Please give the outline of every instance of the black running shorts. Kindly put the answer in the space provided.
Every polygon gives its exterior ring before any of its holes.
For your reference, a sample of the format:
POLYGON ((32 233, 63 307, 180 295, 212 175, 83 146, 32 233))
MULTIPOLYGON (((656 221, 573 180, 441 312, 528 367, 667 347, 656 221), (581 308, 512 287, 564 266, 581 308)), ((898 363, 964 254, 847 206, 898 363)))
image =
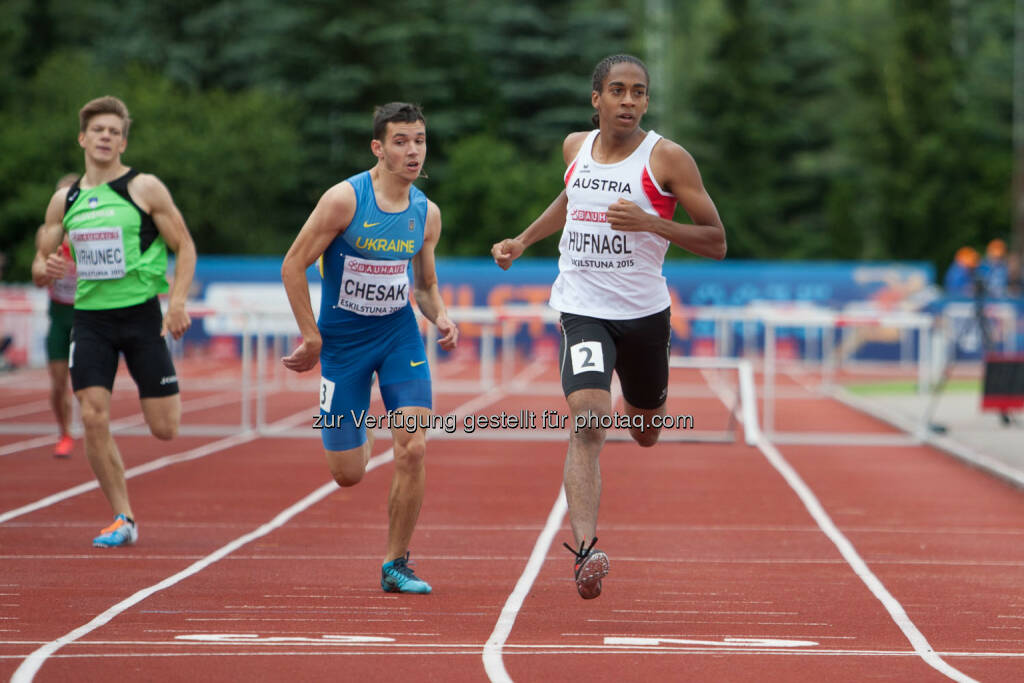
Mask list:
POLYGON ((592 388, 610 391, 612 370, 618 374, 624 398, 630 405, 640 409, 650 410, 658 408, 665 402, 669 375, 670 309, 641 318, 625 320, 606 320, 568 313, 561 313, 562 337, 560 347, 562 388, 566 396, 578 390, 592 388))
POLYGON ((163 316, 158 299, 154 297, 144 303, 128 307, 104 310, 75 310, 70 357, 70 372, 74 391, 94 386, 102 386, 112 391, 120 354, 124 354, 127 367, 138 388, 140 398, 164 397, 177 394, 179 390, 175 369, 166 342, 160 334, 163 316))

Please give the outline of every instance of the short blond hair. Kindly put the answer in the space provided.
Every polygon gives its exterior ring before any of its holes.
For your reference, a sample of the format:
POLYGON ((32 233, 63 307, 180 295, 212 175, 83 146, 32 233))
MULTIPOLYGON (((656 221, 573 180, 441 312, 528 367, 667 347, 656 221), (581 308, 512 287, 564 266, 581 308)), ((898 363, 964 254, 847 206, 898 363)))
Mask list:
POLYGON ((91 100, 82 107, 79 113, 80 132, 85 132, 89 122, 94 116, 105 114, 113 114, 119 116, 123 122, 123 136, 127 137, 131 121, 129 112, 124 102, 116 97, 108 95, 91 100))

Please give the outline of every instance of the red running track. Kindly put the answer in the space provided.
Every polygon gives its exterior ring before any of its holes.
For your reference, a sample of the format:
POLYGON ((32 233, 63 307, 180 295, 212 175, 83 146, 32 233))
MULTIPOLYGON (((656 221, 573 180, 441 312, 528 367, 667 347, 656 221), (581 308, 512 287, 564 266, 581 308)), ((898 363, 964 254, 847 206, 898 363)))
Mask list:
MULTIPOLYGON (((34 680, 285 680, 606 681, 666 679, 692 681, 1019 681, 1024 674, 1024 493, 924 446, 795 446, 665 443, 649 450, 616 441, 604 449, 600 545, 612 560, 601 598, 582 602, 571 581, 570 554, 559 546, 571 537, 558 500, 565 440, 552 430, 549 440, 438 438, 428 448, 428 494, 411 550, 419 572, 435 586, 430 596, 394 596, 378 590, 390 465, 380 457, 359 487, 341 490, 329 483, 317 439, 185 437, 166 444, 144 436, 118 436, 128 467, 168 462, 128 482, 142 535, 136 547, 112 550, 92 549, 88 541, 107 520, 107 505, 95 488, 47 502, 45 498, 93 481, 80 451, 69 462, 52 459, 49 445, 18 447, 36 436, 0 434, 0 465, 0 677, 34 674, 34 680), (192 459, 166 461, 185 451, 192 459)), ((560 395, 538 389, 533 396, 438 395, 436 408, 481 414, 565 408, 560 395)), ((889 429, 842 406, 808 397, 791 398, 811 419, 814 411, 876 433, 889 429)), ((668 410, 711 420, 710 398, 677 391, 668 410)), ((45 388, 2 392, 0 411, 44 398, 45 388)), ((271 418, 312 419, 311 400, 291 399, 295 405, 273 407, 271 418)), ((138 408, 129 391, 115 401, 115 418, 129 418, 138 408)), ((238 405, 202 410, 202 419, 226 421, 238 405)), ((548 367, 533 386, 558 381, 548 367)))

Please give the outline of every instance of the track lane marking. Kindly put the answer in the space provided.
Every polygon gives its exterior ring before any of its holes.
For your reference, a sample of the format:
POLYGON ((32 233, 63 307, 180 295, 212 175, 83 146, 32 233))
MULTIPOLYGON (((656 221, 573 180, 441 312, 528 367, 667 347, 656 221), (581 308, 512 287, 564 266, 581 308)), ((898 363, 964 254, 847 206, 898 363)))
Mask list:
MULTIPOLYGON (((337 490, 337 485, 332 481, 321 486, 253 531, 232 541, 181 571, 153 585, 139 591, 100 614, 89 622, 46 644, 31 653, 19 666, 11 678, 11 683, 29 683, 47 659, 61 648, 104 625, 123 612, 154 594, 172 586, 212 565, 235 550, 279 528, 293 517, 337 490)), ((384 456, 391 456, 391 449, 367 462, 367 472, 385 462, 384 456)))
POLYGON ((947 663, 935 651, 925 637, 909 617, 903 607, 871 570, 852 544, 834 523, 814 493, 772 443, 762 436, 756 446, 796 494, 822 531, 836 547, 858 577, 881 603, 913 647, 915 652, 932 668, 958 683, 978 683, 976 680, 947 663))
MULTIPOLYGON (((261 437, 256 430, 249 430, 236 435, 222 438, 198 447, 160 458, 125 470, 125 480, 176 464, 202 458, 208 455, 252 441, 261 437)), ((0 524, 23 515, 55 504, 62 501, 90 491, 99 488, 98 482, 94 479, 40 499, 34 502, 0 514, 0 524)), ((268 428, 290 426, 309 417, 311 410, 305 409, 273 423, 268 428)))
MULTIPOLYGON (((11 683, 30 683, 45 661, 60 649, 106 624, 123 612, 154 594, 172 586, 210 566, 240 548, 282 526, 295 516, 339 489, 333 480, 318 488, 253 531, 232 541, 181 571, 122 600, 87 623, 40 647, 24 659, 12 676, 11 683)), ((453 413, 471 407, 478 409, 503 397, 507 393, 501 384, 482 395, 474 398, 449 412, 453 413)), ((366 467, 367 473, 393 460, 393 447, 370 459, 366 467)), ((516 376, 527 379, 536 375, 541 366, 535 361, 516 376)), ((259 437, 254 430, 249 440, 259 437)), ((308 417, 308 410, 299 414, 308 417)))
POLYGON ((550 511, 544 528, 538 537, 524 569, 511 593, 507 599, 494 629, 485 644, 483 652, 484 667, 490 681, 497 683, 512 683, 504 666, 502 652, 523 602, 542 567, 555 535, 560 529, 567 510, 567 505, 564 488, 560 486, 558 496, 550 511))
MULTIPOLYGON (((156 657, 297 655, 315 656, 337 654, 388 655, 409 654, 413 651, 439 655, 454 654, 446 650, 461 650, 460 654, 479 654, 479 643, 445 643, 353 642, 349 643, 315 639, 304 642, 250 642, 248 647, 259 646, 263 651, 242 651, 247 643, 238 637, 247 634, 212 634, 217 635, 233 635, 236 639, 201 641, 108 641, 78 640, 74 646, 107 646, 133 648, 125 652, 65 653, 54 655, 53 659, 69 658, 156 657), (182 646, 191 644, 197 647, 239 645, 228 651, 209 652, 206 648, 202 651, 180 652, 182 646), (171 647, 173 652, 139 653, 137 647, 158 645, 171 647), (302 647, 302 651, 280 652, 269 652, 289 645, 302 647), (330 648, 318 651, 314 649, 314 645, 330 645, 330 648), (344 652, 362 648, 366 651, 344 652)), ((919 658, 918 653, 912 650, 846 649, 835 648, 811 649, 730 645, 710 646, 666 645, 662 646, 588 644, 536 644, 507 644, 506 648, 520 654, 706 654, 727 653, 732 654, 813 657, 892 657, 919 658)), ((943 656, 976 659, 1024 659, 1024 652, 943 651, 937 653, 943 656)), ((7 645, 34 645, 43 641, 8 641, 7 645)), ((21 658, 23 655, 0 655, 0 660, 21 658)))
MULTIPOLYGON (((761 434, 756 446, 772 466, 796 494, 821 530, 834 545, 856 574, 883 606, 911 644, 916 652, 929 666, 958 683, 979 683, 975 680, 947 663, 938 655, 924 636, 911 620, 902 606, 870 569, 851 543, 838 528, 810 488, 766 436, 761 434)), ((719 393, 719 398, 728 406, 725 398, 719 393)))
MULTIPOLYGON (((241 400, 236 398, 232 401, 231 399, 237 395, 233 392, 229 392, 191 399, 182 402, 182 415, 197 411, 226 405, 241 400)), ((0 446, 0 457, 19 453, 23 451, 38 447, 57 443, 59 436, 52 434, 28 439, 0 446)), ((144 424, 145 420, 143 413, 137 412, 110 422, 110 430, 112 434, 144 424)))

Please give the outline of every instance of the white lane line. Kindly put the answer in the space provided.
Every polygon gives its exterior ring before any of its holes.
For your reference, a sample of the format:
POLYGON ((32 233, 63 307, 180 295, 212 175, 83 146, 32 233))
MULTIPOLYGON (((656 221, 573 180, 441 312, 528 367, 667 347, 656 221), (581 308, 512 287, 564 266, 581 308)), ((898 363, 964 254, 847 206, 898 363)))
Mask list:
MULTIPOLYGON (((167 456, 125 470, 125 478, 129 479, 168 466, 201 458, 219 451, 243 444, 256 439, 259 435, 254 429, 234 436, 228 437, 185 451, 167 456)), ((23 515, 98 488, 98 483, 95 479, 46 497, 21 507, 0 514, 0 524, 23 515)), ((270 427, 283 426, 290 426, 299 421, 310 418, 310 410, 304 410, 273 423, 270 427)))
MULTIPOLYGON (((245 443, 257 437, 253 430, 235 436, 229 437, 180 453, 162 457, 145 464, 125 470, 125 480, 171 465, 201 458, 207 455, 245 443)), ((92 480, 48 496, 31 503, 0 514, 0 524, 15 518, 46 507, 98 488, 98 481, 92 480)), ((302 416, 308 416, 308 411, 304 411, 302 416)))
MULTIPOLYGON (((141 590, 115 605, 85 624, 35 650, 18 667, 11 679, 11 683, 29 683, 47 659, 61 648, 100 627, 139 602, 160 591, 170 587, 208 567, 236 550, 282 526, 293 517, 328 496, 338 488, 335 481, 325 484, 277 515, 274 519, 251 532, 238 538, 181 571, 151 586, 141 590)), ((393 460, 393 449, 389 449, 383 453, 370 459, 366 468, 367 473, 393 460)), ((478 397, 452 410, 452 414, 471 406, 476 410, 487 405, 478 397)), ((525 377, 534 376, 541 366, 536 362, 520 374, 525 377)), ((500 387, 486 393, 494 401, 503 396, 505 392, 500 387)), ((308 417, 307 411, 301 415, 308 417)))
MULTIPOLYGON (((153 585, 139 591, 128 598, 116 604, 87 623, 44 645, 33 652, 22 662, 11 678, 11 683, 30 683, 48 657, 66 645, 75 641, 107 623, 117 616, 155 593, 170 587, 210 566, 234 551, 282 526, 293 517, 337 490, 337 485, 332 481, 323 485, 280 513, 269 522, 227 544, 181 571, 153 585)), ((390 459, 392 450, 371 459, 367 465, 367 472, 390 459)))
MULTIPOLYGON (((910 642, 917 654, 930 666, 951 679, 963 683, 978 683, 974 679, 948 664, 935 651, 906 613, 902 606, 873 573, 851 543, 835 525, 813 492, 770 441, 763 434, 756 445, 769 462, 796 493, 821 530, 837 548, 842 556, 877 599, 881 602, 888 613, 910 642)), ((720 393, 718 398, 726 402, 720 393)))
MULTIPOLYGON (((502 657, 502 651, 525 599, 541 571, 558 529, 560 529, 568 507, 565 501, 565 486, 558 488, 558 495, 538 538, 522 572, 498 617, 498 622, 483 647, 483 668, 489 680, 495 683, 512 683, 502 657)), ((615 380, 611 386, 611 406, 613 410, 622 396, 622 385, 615 380)))
MULTIPOLYGON (((503 662, 503 649, 523 603, 542 567, 555 535, 560 529, 567 510, 567 503, 563 486, 560 490, 543 529, 538 537, 527 563, 512 592, 508 597, 493 631, 485 644, 482 655, 485 671, 492 683, 512 683, 503 662)), ((621 386, 618 381, 614 381, 611 388, 611 404, 614 410, 621 396, 621 386)))
MULTIPOLYGON (((235 393, 223 393, 210 396, 187 400, 182 402, 182 414, 219 407, 231 402, 236 395, 235 393)), ((11 443, 0 447, 0 456, 15 454, 34 448, 54 444, 59 440, 55 433, 11 443)), ((144 424, 145 420, 143 413, 136 413, 129 416, 115 420, 110 423, 111 433, 118 433, 119 431, 144 424)), ((239 399, 235 398, 234 403, 239 399)))
MULTIPOLYGON (((229 656, 249 657, 266 656, 400 655, 417 654, 448 656, 454 654, 475 655, 479 654, 479 643, 361 643, 357 644, 341 643, 320 649, 317 645, 330 645, 326 642, 297 643, 296 642, 239 644, 229 650, 209 650, 211 646, 233 646, 237 643, 188 643, 184 641, 97 641, 87 640, 77 643, 83 646, 112 646, 133 648, 122 652, 102 652, 62 653, 54 655, 51 659, 89 659, 122 658, 229 656), (139 646, 166 646, 174 650, 165 652, 138 652, 139 646), (187 644, 204 649, 183 651, 182 647, 187 644), (302 650, 273 651, 288 647, 302 650)), ((919 654, 911 650, 800 649, 774 647, 699 646, 669 645, 653 646, 633 645, 560 644, 533 644, 505 645, 518 655, 615 654, 667 655, 696 654, 764 655, 802 657, 886 657, 917 658, 919 654)), ((1024 659, 1024 652, 943 651, 942 656, 983 660, 1024 659)), ((40 641, 8 641, 1 645, 33 645, 40 641)), ((18 659, 22 655, 0 654, 0 660, 18 659)))
POLYGON ((911 620, 902 606, 873 573, 850 542, 835 525, 815 495, 775 447, 763 436, 758 444, 758 448, 794 491, 823 532, 834 544, 855 573, 881 603, 910 642, 916 652, 928 665, 953 680, 963 683, 978 683, 974 679, 948 664, 937 654, 917 627, 911 620))
POLYGON ((558 496, 548 516, 544 529, 538 537, 524 570, 504 606, 494 629, 485 644, 483 652, 484 667, 490 681, 497 683, 512 683, 503 663, 502 652, 520 609, 542 567, 555 535, 559 531, 567 509, 564 488, 560 488, 558 496))
POLYGON ((44 399, 0 409, 0 420, 5 420, 14 417, 40 412, 48 412, 51 408, 49 400, 44 399))

